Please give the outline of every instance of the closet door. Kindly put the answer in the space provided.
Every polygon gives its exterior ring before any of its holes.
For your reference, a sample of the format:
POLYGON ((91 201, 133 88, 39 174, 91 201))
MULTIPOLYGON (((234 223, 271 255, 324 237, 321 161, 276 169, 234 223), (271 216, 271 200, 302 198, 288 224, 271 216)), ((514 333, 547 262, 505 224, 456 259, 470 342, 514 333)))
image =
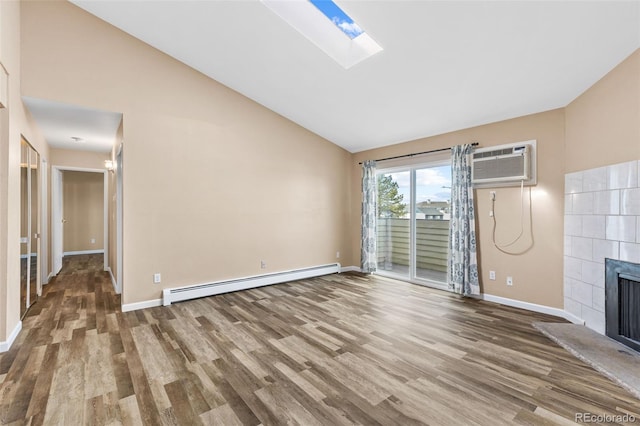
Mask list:
POLYGON ((20 313, 21 319, 26 314, 27 310, 37 299, 39 258, 39 212, 38 193, 39 171, 39 154, 23 139, 21 145, 21 168, 20 191, 21 203, 20 222, 20 264, 21 270, 20 275, 21 279, 20 286, 20 313))
POLYGON ((21 152, 20 169, 21 173, 20 186, 20 199, 21 203, 20 222, 20 275, 21 279, 20 288, 20 317, 22 318, 26 312, 29 302, 30 264, 30 225, 31 225, 29 212, 30 202, 30 182, 29 161, 30 147, 23 139, 21 142, 21 152))

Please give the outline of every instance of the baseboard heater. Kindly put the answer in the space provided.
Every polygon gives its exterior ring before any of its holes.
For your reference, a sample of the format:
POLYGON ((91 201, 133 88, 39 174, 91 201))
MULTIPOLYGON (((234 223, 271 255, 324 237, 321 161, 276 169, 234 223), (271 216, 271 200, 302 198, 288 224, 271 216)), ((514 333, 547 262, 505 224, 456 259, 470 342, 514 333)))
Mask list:
POLYGON ((291 281, 336 273, 340 272, 340 263, 331 264, 261 275, 221 281, 211 283, 166 289, 163 290, 163 305, 167 306, 174 302, 187 300, 254 288, 291 281))

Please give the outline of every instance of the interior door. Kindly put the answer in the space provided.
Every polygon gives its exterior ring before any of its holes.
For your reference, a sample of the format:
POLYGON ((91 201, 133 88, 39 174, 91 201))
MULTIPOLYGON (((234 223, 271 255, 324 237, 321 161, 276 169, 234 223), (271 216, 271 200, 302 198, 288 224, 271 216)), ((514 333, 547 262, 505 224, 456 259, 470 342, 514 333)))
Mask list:
POLYGON ((21 267, 20 300, 20 316, 24 317, 29 307, 36 301, 40 284, 39 275, 39 252, 40 248, 39 239, 39 193, 38 189, 39 175, 39 154, 22 138, 21 143, 21 171, 20 194, 21 198, 20 229, 20 263, 21 267))

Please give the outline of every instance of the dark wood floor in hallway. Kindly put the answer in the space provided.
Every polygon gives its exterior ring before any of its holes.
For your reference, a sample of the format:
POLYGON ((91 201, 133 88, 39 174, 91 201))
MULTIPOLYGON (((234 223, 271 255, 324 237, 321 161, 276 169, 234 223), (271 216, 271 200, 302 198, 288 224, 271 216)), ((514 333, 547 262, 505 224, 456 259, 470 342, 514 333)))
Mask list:
POLYGON ((108 274, 101 271, 100 257, 77 257, 66 261, 62 273, 46 286, 42 299, 29 311, 20 334, 10 351, 0 355, 0 420, 4 424, 58 425, 101 424, 189 425, 280 424, 323 425, 356 424, 408 425, 413 424, 452 425, 573 424, 577 413, 614 416, 630 414, 640 420, 640 401, 540 334, 530 324, 535 321, 555 321, 559 319, 481 301, 465 299, 440 291, 383 278, 350 274, 332 275, 121 314, 108 274))

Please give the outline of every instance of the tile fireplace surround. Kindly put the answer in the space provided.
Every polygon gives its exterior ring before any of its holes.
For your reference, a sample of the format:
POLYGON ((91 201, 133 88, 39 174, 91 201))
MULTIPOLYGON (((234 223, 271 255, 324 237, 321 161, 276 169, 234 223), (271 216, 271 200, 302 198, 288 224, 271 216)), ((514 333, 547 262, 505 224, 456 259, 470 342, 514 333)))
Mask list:
POLYGON ((565 174, 564 267, 564 310, 585 322, 586 326, 605 335, 605 258, 617 259, 640 264, 640 161, 632 161, 573 173, 565 174))

